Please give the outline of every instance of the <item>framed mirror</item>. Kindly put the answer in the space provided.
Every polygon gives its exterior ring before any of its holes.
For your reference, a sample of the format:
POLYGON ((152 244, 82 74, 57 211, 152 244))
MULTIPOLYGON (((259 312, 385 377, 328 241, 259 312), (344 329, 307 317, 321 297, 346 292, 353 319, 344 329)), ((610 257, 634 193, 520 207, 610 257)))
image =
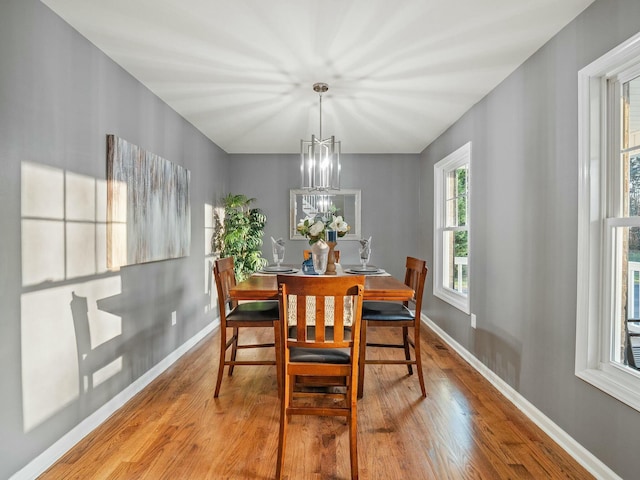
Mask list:
POLYGON ((333 205, 337 210, 336 214, 341 215, 348 225, 351 227, 349 233, 339 239, 342 240, 359 240, 361 236, 361 191, 345 189, 323 192, 292 189, 290 192, 290 240, 305 240, 307 239, 296 231, 296 227, 300 221, 309 216, 313 216, 319 213, 325 212, 333 205))

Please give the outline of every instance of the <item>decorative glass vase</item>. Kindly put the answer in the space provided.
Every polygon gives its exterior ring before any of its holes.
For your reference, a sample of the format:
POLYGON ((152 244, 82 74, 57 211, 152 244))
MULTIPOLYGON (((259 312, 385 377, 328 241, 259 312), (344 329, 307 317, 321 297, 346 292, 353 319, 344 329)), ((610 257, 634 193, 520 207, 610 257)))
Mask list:
MULTIPOLYGON (((320 275, 324 274, 328 266, 328 258, 330 250, 327 244, 323 240, 319 240, 311 247, 313 266, 315 273, 320 275)), ((335 270, 335 264, 334 267, 335 270)))

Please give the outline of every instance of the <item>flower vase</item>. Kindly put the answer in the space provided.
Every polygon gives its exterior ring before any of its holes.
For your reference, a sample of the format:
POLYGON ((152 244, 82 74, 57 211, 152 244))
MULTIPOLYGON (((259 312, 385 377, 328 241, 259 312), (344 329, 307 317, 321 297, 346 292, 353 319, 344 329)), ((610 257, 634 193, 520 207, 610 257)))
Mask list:
POLYGON ((326 242, 329 247, 329 251, 328 255, 326 271, 325 274, 328 275, 336 275, 335 256, 334 251, 335 245, 336 247, 337 242, 333 241, 326 242))

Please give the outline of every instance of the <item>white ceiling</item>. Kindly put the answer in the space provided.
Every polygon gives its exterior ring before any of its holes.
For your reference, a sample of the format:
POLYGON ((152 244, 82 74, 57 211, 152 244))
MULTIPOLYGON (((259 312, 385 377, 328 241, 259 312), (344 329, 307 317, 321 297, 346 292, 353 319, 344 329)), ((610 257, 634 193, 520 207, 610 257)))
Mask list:
POLYGON ((312 89, 313 82, 328 82, 330 89, 323 97, 323 137, 333 135, 342 142, 342 153, 419 153, 462 115, 594 0, 281 0, 41 0, 228 153, 297 153, 301 140, 319 134, 318 96, 312 89))

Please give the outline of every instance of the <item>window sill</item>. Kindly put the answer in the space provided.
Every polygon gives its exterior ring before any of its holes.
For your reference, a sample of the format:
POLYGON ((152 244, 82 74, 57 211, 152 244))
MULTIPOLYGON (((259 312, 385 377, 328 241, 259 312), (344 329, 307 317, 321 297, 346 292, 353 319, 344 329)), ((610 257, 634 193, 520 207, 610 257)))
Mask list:
POLYGON ((627 367, 610 364, 608 365, 603 365, 598 369, 593 368, 576 371, 576 376, 596 387, 613 397, 640 412, 640 372, 633 371, 627 367))
POLYGON ((446 302, 465 313, 470 315, 470 308, 469 297, 458 293, 452 290, 444 289, 434 289, 433 295, 437 297, 446 302))

